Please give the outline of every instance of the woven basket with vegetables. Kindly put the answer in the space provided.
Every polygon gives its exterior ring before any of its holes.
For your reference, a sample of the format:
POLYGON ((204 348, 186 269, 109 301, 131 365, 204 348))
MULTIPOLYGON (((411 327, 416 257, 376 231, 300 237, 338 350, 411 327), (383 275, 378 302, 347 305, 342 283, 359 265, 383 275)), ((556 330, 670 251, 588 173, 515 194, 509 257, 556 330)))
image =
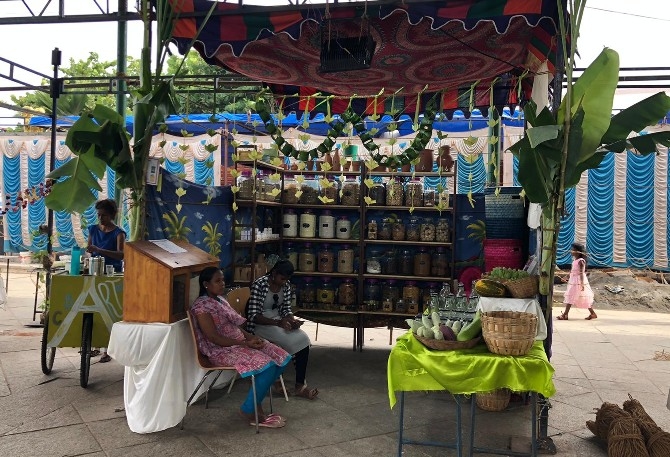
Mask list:
POLYGON ((538 277, 534 276, 523 270, 503 267, 497 267, 492 269, 490 273, 485 278, 503 284, 510 296, 514 298, 533 298, 538 292, 538 277))

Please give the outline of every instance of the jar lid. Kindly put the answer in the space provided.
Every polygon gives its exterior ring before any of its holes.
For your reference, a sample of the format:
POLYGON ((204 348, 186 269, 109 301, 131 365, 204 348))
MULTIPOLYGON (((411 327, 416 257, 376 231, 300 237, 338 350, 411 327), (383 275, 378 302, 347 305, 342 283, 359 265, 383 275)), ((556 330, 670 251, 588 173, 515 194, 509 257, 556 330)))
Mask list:
POLYGON ((390 279, 387 281, 388 285, 395 285, 396 280, 392 279, 390 279))
POLYGON ((304 282, 308 283, 312 281, 314 279, 311 277, 304 277, 304 282))
POLYGON ((376 279, 367 279, 367 282, 373 284, 375 284, 379 281, 376 279))
POLYGON ((348 217, 343 215, 342 217, 341 215, 339 219, 342 220, 348 220, 348 217))
POLYGON ((407 286, 414 286, 416 285, 416 281, 406 281, 405 284, 407 286))
POLYGON ((331 215, 331 211, 329 210, 325 210, 322 212, 322 216, 327 216, 331 215))

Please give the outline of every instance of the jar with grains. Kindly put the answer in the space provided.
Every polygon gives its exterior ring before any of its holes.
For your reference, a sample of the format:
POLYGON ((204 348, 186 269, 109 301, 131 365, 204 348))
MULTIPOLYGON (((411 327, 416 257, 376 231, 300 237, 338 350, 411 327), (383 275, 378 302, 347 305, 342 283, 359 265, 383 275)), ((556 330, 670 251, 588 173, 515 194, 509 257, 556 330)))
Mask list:
POLYGON ((359 205, 360 201, 360 184, 353 180, 347 180, 342 184, 340 203, 345 206, 355 206, 359 205))
POLYGON ((357 292, 356 287, 351 278, 347 278, 339 285, 338 292, 338 301, 340 305, 340 310, 354 310, 356 307, 356 296, 357 292))
POLYGON ((402 299, 408 307, 412 305, 418 306, 420 299, 420 290, 415 281, 406 281, 403 287, 402 295, 402 299))
POLYGON ((382 301, 386 300, 390 300, 394 303, 400 299, 401 295, 400 288, 395 280, 391 279, 386 281, 382 284, 381 291, 381 295, 382 301))
POLYGON ((392 220, 389 218, 383 218, 381 226, 378 231, 378 239, 383 240, 390 240, 392 236, 392 220))
POLYGON ((447 277, 450 273, 449 260, 446 252, 443 247, 438 247, 434 253, 432 258, 431 265, 431 276, 438 277, 447 277))
POLYGON ((300 186, 302 193, 299 199, 299 204, 308 204, 313 205, 319 203, 319 198, 318 183, 317 179, 312 177, 304 179, 304 180, 300 186))
POLYGON ((297 237, 298 233, 298 217, 294 210, 290 209, 287 209, 283 216, 283 237, 297 237))
POLYGON ((406 232, 405 236, 407 241, 419 241, 420 239, 421 227, 421 223, 419 217, 415 216, 411 216, 406 227, 406 232))
POLYGON ((381 274, 381 253, 377 250, 370 250, 367 256, 366 263, 366 272, 370 274, 381 274))
POLYGON ((370 204, 373 206, 377 206, 384 205, 386 200, 386 189, 383 183, 375 183, 369 191, 369 197, 375 202, 370 204))
POLYGON ((333 205, 337 204, 338 200, 339 189, 338 185, 338 181, 333 180, 333 177, 328 178, 329 186, 320 186, 320 203, 327 205, 333 205))
POLYGON ((381 290, 379 281, 376 279, 370 279, 365 282, 364 297, 364 302, 360 309, 364 310, 371 311, 376 311, 380 309, 381 305, 381 290))
POLYGON ((425 218, 421 223, 420 232, 420 240, 424 242, 430 242, 435 241, 435 236, 436 228, 433 220, 429 218, 425 218))
POLYGON ((354 250, 348 245, 343 245, 341 249, 338 252, 338 265, 337 269, 338 273, 353 273, 354 269, 354 250))
POLYGON ((318 267, 317 268, 318 271, 324 273, 330 273, 334 272, 335 268, 335 254, 330 248, 329 244, 323 244, 319 250, 317 258, 318 267))
POLYGON ((438 199, 438 203, 443 205, 447 207, 450 207, 450 195, 449 190, 445 189, 440 192, 439 192, 437 197, 438 199))
POLYGON ((397 178, 391 180, 386 183, 386 206, 402 206, 404 197, 403 186, 401 181, 397 178))
POLYGON ((393 223, 392 228, 392 240, 397 241, 403 241, 405 238, 405 226, 402 220, 397 220, 393 223))
POLYGON ((319 238, 330 239, 335 238, 335 218, 329 210, 325 210, 319 217, 319 227, 318 232, 319 238))
POLYGON ((316 305, 316 287, 313 283, 311 277, 305 277, 303 281, 304 282, 303 286, 299 289, 299 293, 300 301, 299 307, 309 309, 313 309, 316 305))
POLYGON ((330 282, 330 278, 324 278, 322 282, 317 286, 317 301, 320 308, 329 309, 334 305, 335 301, 335 289, 334 285, 330 282))
POLYGON ((405 206, 414 207, 419 207, 423 206, 423 185, 420 180, 415 178, 406 184, 405 193, 405 206))
POLYGON ((297 183, 295 179, 291 177, 286 177, 284 180, 284 187, 282 193, 282 202, 288 204, 297 204, 300 200, 296 197, 296 193, 298 189, 297 183))
POLYGON ((299 221, 300 225, 299 232, 299 236, 302 238, 315 238, 316 234, 316 216, 311 210, 307 209, 300 216, 299 221))
POLYGON ((404 276, 412 276, 414 273, 414 255, 411 249, 405 249, 401 251, 398 257, 398 274, 404 276))
POLYGON ((424 288, 423 287, 422 292, 421 305, 423 310, 427 310, 431 302, 431 296, 435 295, 435 296, 439 295, 440 287, 439 283, 433 282, 428 282, 424 288))
POLYGON ((336 239, 351 239, 351 221, 345 216, 340 216, 336 222, 336 239))
POLYGON ((255 194, 255 182, 251 175, 251 170, 243 170, 237 180, 237 185, 239 188, 238 197, 239 199, 250 200, 254 198, 255 194))
POLYGON ((287 260, 290 261, 296 271, 298 270, 299 263, 298 262, 298 252, 294 246, 290 243, 287 243, 286 246, 285 252, 284 254, 287 260))
POLYGON ((316 257, 314 253, 310 244, 306 243, 303 247, 299 253, 298 258, 298 264, 300 272, 312 272, 316 271, 316 257))
POLYGON ((450 242, 450 227, 449 222, 447 218, 438 218, 436 224, 436 228, 435 241, 440 242, 450 242))
POLYGON ((426 277, 430 275, 431 269, 431 256, 426 247, 422 247, 419 252, 415 254, 414 259, 414 276, 426 277))
MULTIPOLYGON (((263 188, 265 201, 278 202, 281 198, 281 183, 277 180, 273 178, 274 173, 265 173, 264 176, 264 188, 263 188)), ((275 175, 275 177, 279 175, 275 175)))
POLYGON ((381 261, 381 274, 386 275, 397 275, 397 263, 396 254, 393 250, 389 250, 382 256, 381 261))
POLYGON ((436 193, 435 189, 426 189, 424 190, 423 199, 423 203, 425 207, 431 207, 436 205, 436 193))
POLYGON ((374 240, 378 239, 378 226, 377 221, 373 219, 368 223, 367 230, 367 237, 365 237, 369 240, 374 240))
POLYGON ((255 181, 256 181, 255 186, 256 200, 266 201, 265 188, 265 171, 257 170, 255 181))

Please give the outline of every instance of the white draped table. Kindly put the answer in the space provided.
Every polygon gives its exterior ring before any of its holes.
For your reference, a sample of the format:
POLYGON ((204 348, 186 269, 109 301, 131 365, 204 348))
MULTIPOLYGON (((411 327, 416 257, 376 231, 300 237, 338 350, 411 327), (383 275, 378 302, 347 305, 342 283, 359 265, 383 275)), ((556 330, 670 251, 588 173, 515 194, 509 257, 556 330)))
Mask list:
MULTIPOLYGON (((148 433, 160 431, 176 426, 186 414, 186 404, 189 397, 205 373, 195 358, 195 351, 188 320, 184 319, 172 324, 115 322, 112 328, 108 350, 109 355, 125 367, 124 380, 124 403, 127 421, 130 430, 137 433, 148 433)), ((217 381, 217 385, 226 384, 232 377, 232 373, 224 372, 217 381)), ((198 395, 204 394, 207 382, 201 388, 198 395)))

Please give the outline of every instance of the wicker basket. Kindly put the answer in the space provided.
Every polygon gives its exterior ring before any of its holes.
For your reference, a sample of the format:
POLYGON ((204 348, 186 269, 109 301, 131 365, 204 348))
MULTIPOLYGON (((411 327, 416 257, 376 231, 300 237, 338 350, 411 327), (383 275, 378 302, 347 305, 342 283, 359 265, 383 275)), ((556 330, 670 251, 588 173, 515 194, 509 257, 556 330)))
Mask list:
POLYGON ((489 350, 494 354, 520 356, 527 354, 533 345, 537 330, 537 317, 535 314, 512 311, 493 311, 491 312, 486 312, 481 315, 483 337, 489 350))
POLYGON ((481 409, 487 411, 495 411, 493 412, 503 411, 509 404, 511 396, 511 391, 506 388, 501 388, 488 393, 478 393, 475 395, 476 399, 476 405, 481 409))
POLYGON ((447 350, 468 349, 472 348, 477 345, 480 341, 482 337, 478 337, 471 340, 465 341, 451 341, 431 339, 422 337, 412 334, 413 336, 425 346, 430 349, 443 351, 447 350))
POLYGON ((532 298, 536 296, 538 292, 538 283, 539 279, 538 276, 529 276, 521 279, 510 281, 502 281, 508 291, 513 298, 532 298))

